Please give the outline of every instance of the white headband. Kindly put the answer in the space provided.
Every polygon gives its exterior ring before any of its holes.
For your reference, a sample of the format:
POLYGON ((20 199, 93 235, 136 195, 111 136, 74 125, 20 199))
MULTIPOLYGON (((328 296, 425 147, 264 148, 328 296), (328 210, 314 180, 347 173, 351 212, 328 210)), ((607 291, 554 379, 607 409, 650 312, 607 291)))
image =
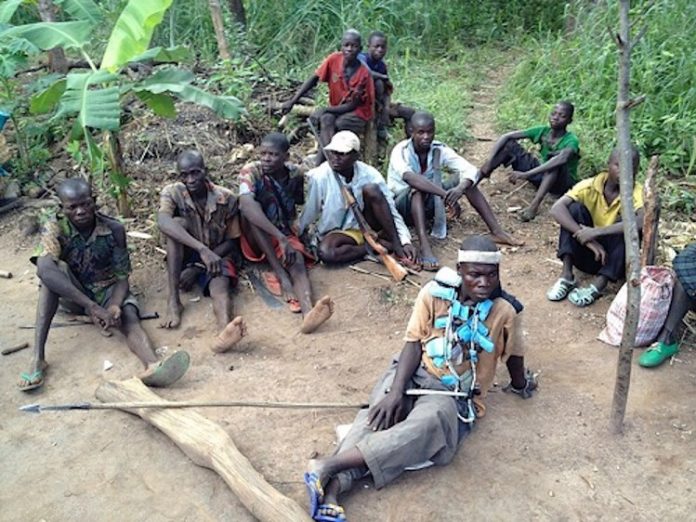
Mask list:
POLYGON ((489 252, 470 250, 458 250, 458 263, 463 263, 499 264, 502 257, 501 251, 489 252))

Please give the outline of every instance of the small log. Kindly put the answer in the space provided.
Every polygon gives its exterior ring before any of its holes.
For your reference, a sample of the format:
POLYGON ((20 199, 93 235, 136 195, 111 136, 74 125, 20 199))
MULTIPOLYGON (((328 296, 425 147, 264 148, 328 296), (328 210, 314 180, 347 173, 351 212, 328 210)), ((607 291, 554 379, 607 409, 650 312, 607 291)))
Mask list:
POLYGON ((643 235, 641 249, 641 267, 654 264, 658 234, 658 229, 660 213, 660 201, 658 192, 656 186, 656 176, 659 163, 659 155, 654 155, 651 159, 648 168, 643 190, 644 208, 643 235))
MULTIPOLYGON (((297 503, 281 494, 266 482, 262 475, 255 470, 245 456, 241 454, 228 434, 218 425, 193 411, 168 409, 134 409, 125 411, 137 415, 166 434, 197 465, 214 470, 219 474, 253 516, 264 522, 311 521, 309 515, 297 503)), ((96 390, 96 397, 103 402, 141 401, 154 402, 166 402, 150 390, 136 377, 125 381, 110 381, 103 384, 96 390)))
POLYGON ((13 346, 9 347, 2 350, 0 353, 4 356, 23 350, 29 347, 29 343, 28 342, 24 342, 13 346))
POLYGON ((3 270, 0 270, 0 278, 11 279, 13 276, 12 272, 3 270))

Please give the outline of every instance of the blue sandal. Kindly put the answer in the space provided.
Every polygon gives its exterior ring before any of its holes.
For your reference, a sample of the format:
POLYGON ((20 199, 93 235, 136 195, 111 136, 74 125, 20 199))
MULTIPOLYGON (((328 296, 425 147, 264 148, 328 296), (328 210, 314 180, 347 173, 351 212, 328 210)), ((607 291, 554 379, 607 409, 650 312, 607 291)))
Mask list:
POLYGON ((345 513, 344 508, 336 504, 330 503, 323 503, 318 506, 317 512, 314 516, 314 520, 318 522, 344 522, 347 520, 345 513))
POLYGON ((306 472, 304 475, 304 482, 306 486, 310 504, 310 508, 309 513, 312 518, 316 518, 319 507, 322 503, 324 494, 323 487, 317 474, 313 472, 306 472))
POLYGON ((577 307, 585 307, 594 303, 601 295, 601 292, 593 285, 591 284, 587 287, 573 289, 568 295, 568 300, 577 307))

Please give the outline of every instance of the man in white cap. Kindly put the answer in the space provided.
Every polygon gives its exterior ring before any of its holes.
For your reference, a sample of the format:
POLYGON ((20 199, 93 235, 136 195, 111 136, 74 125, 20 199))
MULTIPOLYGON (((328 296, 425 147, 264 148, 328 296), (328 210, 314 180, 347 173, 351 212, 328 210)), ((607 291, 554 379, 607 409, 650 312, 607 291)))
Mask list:
POLYGON ((360 139, 352 131, 340 131, 334 135, 330 143, 324 148, 329 160, 308 172, 309 187, 307 200, 299 220, 299 234, 303 234, 311 225, 316 223, 314 238, 316 238, 319 258, 327 264, 351 262, 363 258, 368 252, 366 243, 355 216, 344 200, 339 182, 346 185, 352 192, 368 224, 380 235, 380 239, 387 243, 402 264, 413 265, 417 254, 411 243, 411 236, 405 223, 395 207, 391 193, 380 173, 372 167, 358 160, 360 148, 360 139))
POLYGON ((311 460, 304 478, 310 501, 310 515, 316 520, 345 520, 344 510, 338 503, 338 495, 347 493, 356 481, 369 473, 378 489, 394 480, 406 470, 451 463, 461 441, 468 435, 475 420, 484 416, 486 395, 494 380, 498 359, 506 364, 511 380, 503 389, 524 399, 531 398, 537 386, 533 373, 525 369, 524 352, 516 300, 501 290, 499 278, 500 252, 491 240, 482 236, 472 236, 465 239, 460 247, 456 272, 450 268, 442 268, 433 280, 422 288, 417 298, 406 330, 404 347, 374 388, 370 398, 370 407, 359 412, 348 433, 331 456, 311 460))

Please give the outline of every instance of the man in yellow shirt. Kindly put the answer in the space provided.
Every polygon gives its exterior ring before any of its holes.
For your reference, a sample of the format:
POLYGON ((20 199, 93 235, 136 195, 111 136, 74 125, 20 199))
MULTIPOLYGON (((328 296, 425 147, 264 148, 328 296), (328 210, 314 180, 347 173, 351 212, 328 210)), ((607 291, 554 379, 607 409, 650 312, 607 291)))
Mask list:
MULTIPOLYGON (((558 251, 558 257, 563 261, 563 269, 560 277, 546 293, 550 301, 560 301, 568 297, 573 304, 581 307, 591 305, 599 297, 609 281, 615 281, 625 276, 625 247, 620 214, 619 163, 618 147, 609 156, 607 171, 579 182, 553 205, 551 214, 561 226, 558 251), (573 271, 573 266, 596 277, 588 287, 577 288, 573 271)), ((633 199, 639 231, 642 227, 643 219, 642 184, 634 184, 633 199)), ((634 146, 632 152, 633 175, 635 180, 639 165, 639 153, 634 146)))

